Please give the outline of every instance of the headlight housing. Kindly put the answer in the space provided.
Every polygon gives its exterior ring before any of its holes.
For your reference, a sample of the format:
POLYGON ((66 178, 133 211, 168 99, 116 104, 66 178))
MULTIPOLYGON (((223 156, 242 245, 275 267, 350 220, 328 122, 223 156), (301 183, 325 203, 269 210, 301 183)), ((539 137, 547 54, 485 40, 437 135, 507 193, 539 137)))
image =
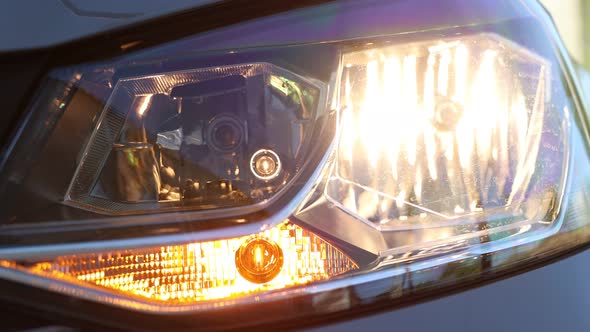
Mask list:
POLYGON ((379 302, 391 303, 408 293, 435 289, 528 263, 532 257, 544 258, 587 241, 586 221, 575 211, 585 208, 586 123, 555 34, 537 4, 526 0, 515 4, 451 1, 445 6, 470 12, 457 18, 422 11, 410 22, 398 19, 411 8, 438 6, 435 0, 416 3, 375 1, 368 8, 351 2, 321 5, 245 23, 100 62, 53 69, 42 84, 3 164, 3 218, 11 223, 0 227, 5 244, 0 250, 2 278, 151 316, 193 314, 204 321, 239 308, 253 315, 246 325, 359 308, 379 302), (325 31, 313 38, 305 31, 325 14, 354 31, 325 31), (303 28, 299 39, 287 34, 280 44, 265 32, 283 22, 279 29, 303 28), (260 318, 269 306, 274 306, 275 318, 260 318), (227 39, 241 29, 253 35, 227 39), (381 19, 369 26, 365 21, 375 17, 381 19), (317 16, 302 20, 303 13, 317 16))

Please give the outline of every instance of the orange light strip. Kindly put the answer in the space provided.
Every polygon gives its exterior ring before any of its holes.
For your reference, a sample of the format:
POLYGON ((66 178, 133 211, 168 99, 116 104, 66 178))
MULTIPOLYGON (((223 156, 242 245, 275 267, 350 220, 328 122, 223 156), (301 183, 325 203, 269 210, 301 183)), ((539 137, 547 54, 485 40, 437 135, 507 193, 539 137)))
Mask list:
POLYGON ((255 235, 276 243, 282 252, 284 261, 280 272, 270 281, 260 284, 250 282, 240 275, 236 266, 236 252, 250 237, 243 237, 231 239, 162 247, 95 254, 74 255, 59 257, 53 261, 35 264, 31 269, 35 273, 50 274, 61 279, 73 278, 100 286, 156 300, 174 303, 180 303, 240 297, 245 295, 323 280, 359 268, 356 264, 342 252, 316 235, 296 225, 287 222, 255 235))

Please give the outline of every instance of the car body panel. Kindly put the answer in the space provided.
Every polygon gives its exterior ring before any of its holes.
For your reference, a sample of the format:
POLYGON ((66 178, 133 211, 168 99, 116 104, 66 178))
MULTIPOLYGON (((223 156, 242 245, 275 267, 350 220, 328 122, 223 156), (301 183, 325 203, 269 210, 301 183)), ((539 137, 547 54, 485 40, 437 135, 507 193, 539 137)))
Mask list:
POLYGON ((313 328, 308 331, 453 331, 457 332, 470 331, 486 332, 509 331, 533 331, 537 332, 562 331, 590 331, 590 316, 587 312, 590 302, 590 283, 586 280, 590 272, 590 251, 587 250, 538 269, 514 276, 479 287, 436 299, 390 311, 325 326, 313 328))

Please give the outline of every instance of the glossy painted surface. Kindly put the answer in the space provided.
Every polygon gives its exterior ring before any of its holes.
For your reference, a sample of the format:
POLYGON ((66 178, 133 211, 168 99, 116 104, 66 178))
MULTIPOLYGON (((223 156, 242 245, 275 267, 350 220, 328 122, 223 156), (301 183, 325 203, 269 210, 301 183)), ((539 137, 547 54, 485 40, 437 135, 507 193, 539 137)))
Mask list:
POLYGON ((395 310, 353 318, 347 321, 310 328, 309 331, 427 331, 481 332, 520 331, 551 332, 556 331, 587 331, 590 327, 590 317, 587 313, 587 309, 590 304, 590 285, 587 280, 590 270, 590 250, 578 254, 538 269, 514 276, 477 288, 395 310))
POLYGON ((112 30, 157 17, 216 2, 212 0, 180 0, 170 1, 163 5, 161 1, 141 0, 124 1, 110 0, 97 2, 91 0, 25 1, 8 2, 0 13, 0 26, 4 30, 13 32, 0 34, 0 52, 14 51, 50 47, 106 31, 112 30))

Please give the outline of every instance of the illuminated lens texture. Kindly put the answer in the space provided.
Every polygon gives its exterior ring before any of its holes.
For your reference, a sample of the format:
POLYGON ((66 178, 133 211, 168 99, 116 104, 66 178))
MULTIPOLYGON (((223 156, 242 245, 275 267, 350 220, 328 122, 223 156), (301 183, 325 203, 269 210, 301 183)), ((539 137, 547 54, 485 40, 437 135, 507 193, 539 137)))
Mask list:
POLYGON ((95 211, 115 214, 153 211, 180 208, 199 210, 249 205, 266 201, 286 185, 305 160, 305 151, 315 120, 317 106, 321 95, 321 85, 269 64, 259 63, 171 72, 154 75, 121 78, 117 82, 96 126, 64 200, 70 204, 95 211), (275 158, 261 163, 260 169, 251 167, 250 162, 258 151, 266 151, 275 158))
POLYGON ((334 203, 360 219, 383 230, 439 225, 449 222, 475 222, 483 215, 487 221, 498 219, 505 221, 530 220, 553 221, 558 210, 567 164, 567 109, 555 109, 552 105, 551 77, 554 72, 549 62, 500 37, 483 35, 357 50, 344 55, 340 99, 342 112, 337 164, 333 171, 326 194, 334 203))
MULTIPOLYGON (((285 223, 261 233, 257 236, 274 245, 281 251, 283 261, 281 271, 270 271, 273 275, 265 280, 260 279, 250 282, 241 275, 236 267, 236 253, 241 247, 252 243, 252 237, 246 237, 141 250, 59 257, 53 261, 36 264, 32 269, 36 273, 50 273, 59 278, 75 278, 81 281, 157 300, 172 302, 189 302, 237 297, 257 292, 282 288, 326 279, 356 269, 357 265, 343 253, 319 237, 293 224, 285 223)), ((264 257, 258 257, 260 261, 265 261, 264 257)), ((270 263, 272 269, 276 266, 270 263)))

